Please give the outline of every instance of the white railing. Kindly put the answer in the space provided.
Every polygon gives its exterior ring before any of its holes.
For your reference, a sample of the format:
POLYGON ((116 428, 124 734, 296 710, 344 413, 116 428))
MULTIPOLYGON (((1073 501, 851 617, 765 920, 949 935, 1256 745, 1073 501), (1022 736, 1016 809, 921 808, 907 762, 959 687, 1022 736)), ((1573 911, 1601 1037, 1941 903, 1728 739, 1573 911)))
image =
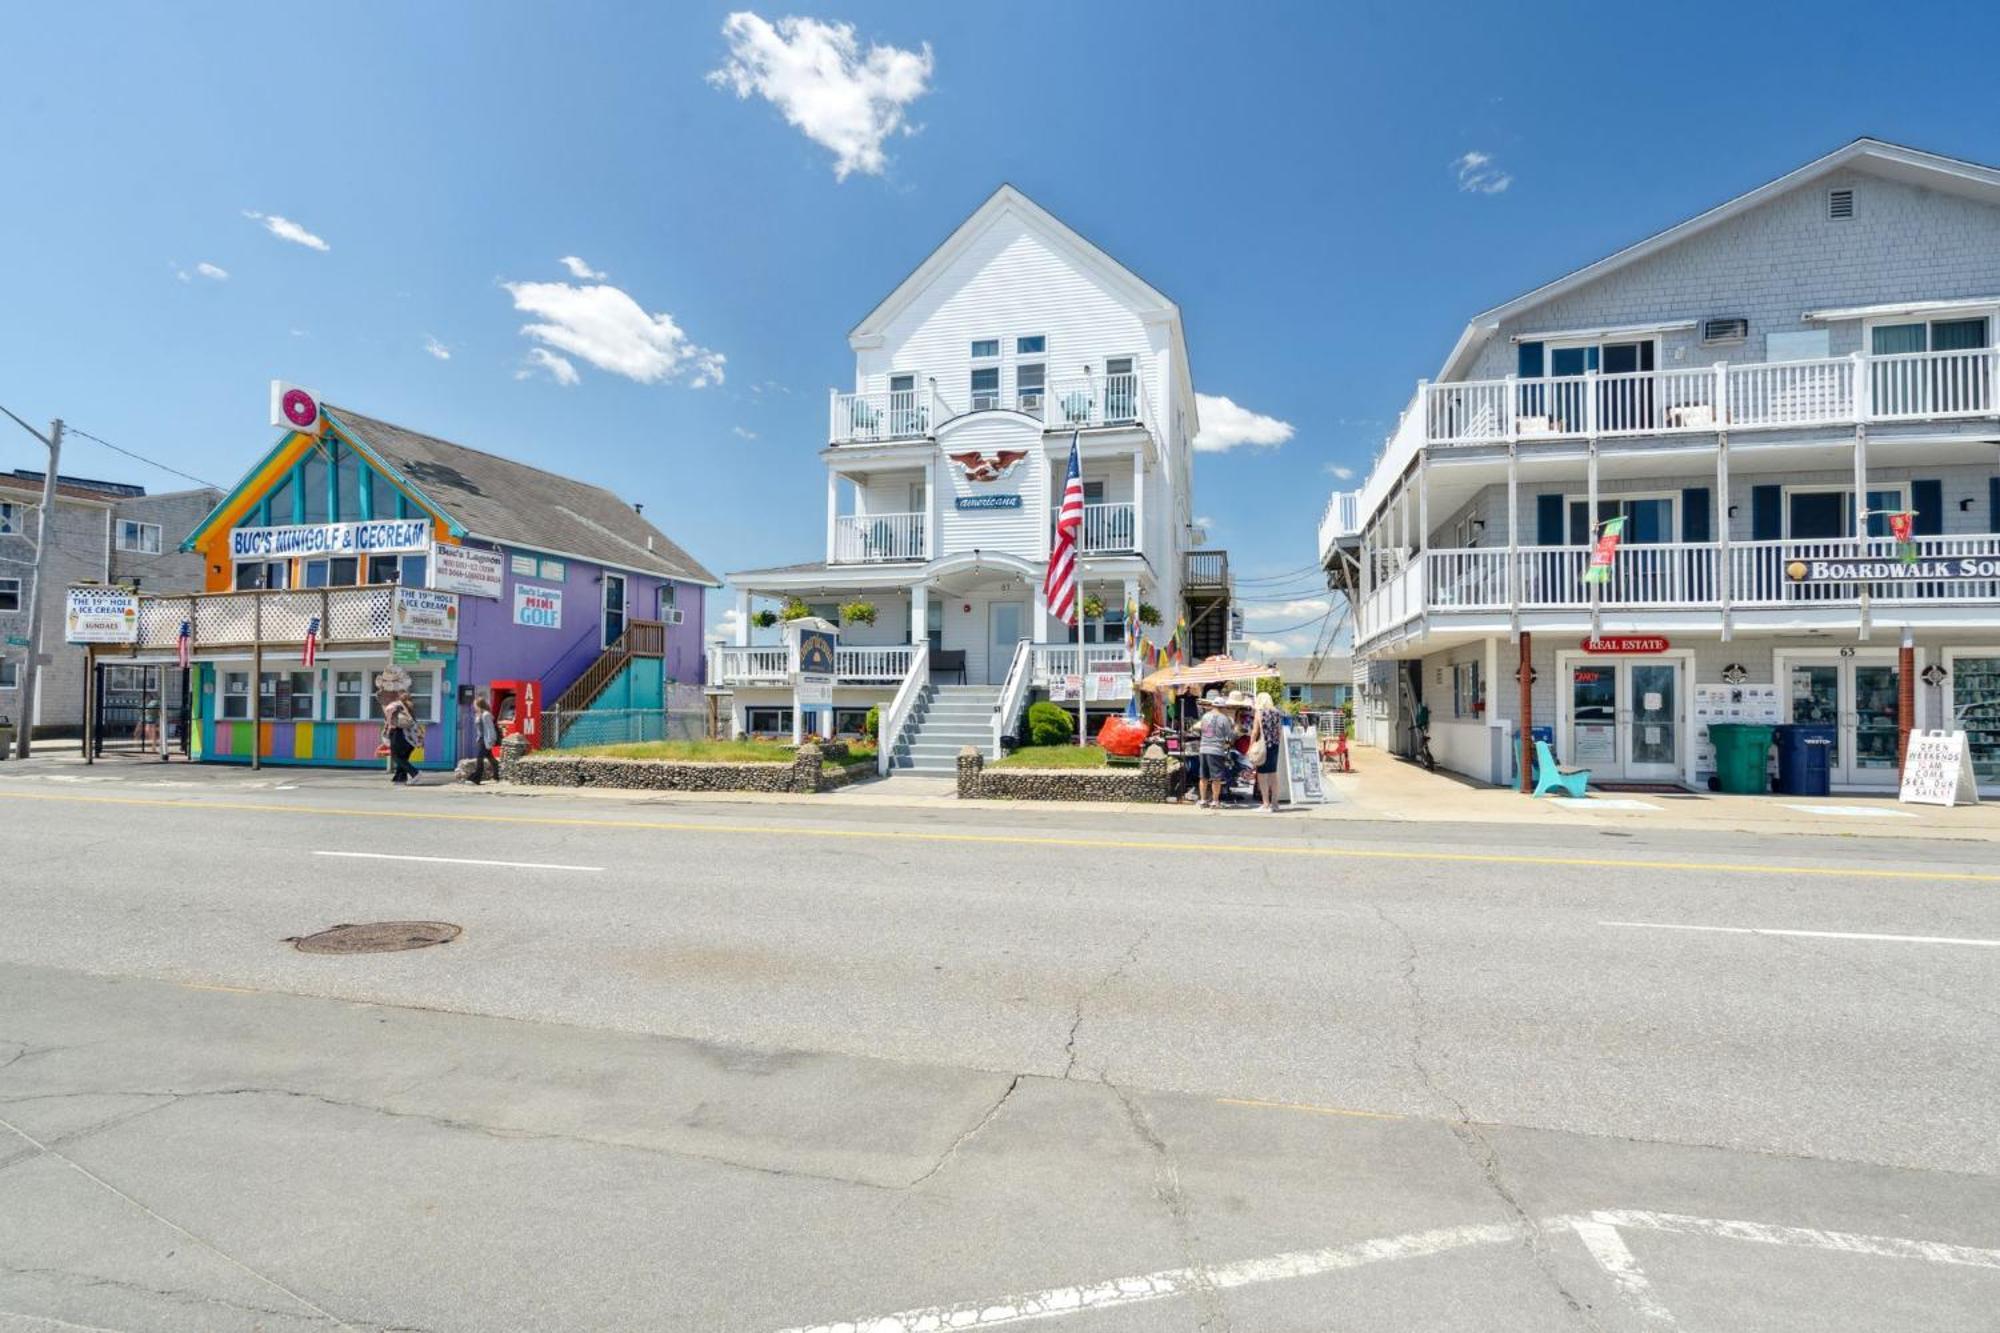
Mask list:
POLYGON ((1858 605, 1865 594, 1870 604, 1905 606, 1955 602, 2000 603, 2000 534, 1919 537, 1913 540, 1919 562, 1981 561, 1990 565, 1993 576, 1924 580, 1921 565, 1914 576, 1837 581, 1797 578, 1796 572, 1816 560, 1877 562, 1902 569, 1900 544, 1889 538, 1733 542, 1725 551, 1720 543, 1628 543, 1620 546, 1604 583, 1584 582, 1592 552, 1588 546, 1523 547, 1510 556, 1505 549, 1442 549, 1428 551, 1381 579, 1359 606, 1356 638, 1363 643, 1428 612, 1485 612, 1608 609, 1751 609, 1825 605, 1858 605))
POLYGON ((887 775, 893 766, 894 754, 915 703, 928 683, 929 670, 928 661, 929 646, 927 641, 903 650, 908 654, 900 686, 888 706, 878 714, 877 748, 878 775, 887 775))
POLYGON ((711 684, 789 684, 791 677, 790 650, 785 646, 738 646, 720 645, 715 648, 711 684))
POLYGON ((1130 662, 1130 655, 1123 644, 1034 644, 1033 649, 1032 684, 1046 687, 1053 680, 1059 680, 1066 676, 1087 674, 1101 665, 1122 665, 1130 662))
POLYGON ((136 649, 176 649, 181 623, 189 623, 193 650, 263 644, 301 646, 313 617, 320 620, 320 644, 387 640, 392 634, 393 587, 385 584, 360 587, 232 592, 140 598, 136 649))
POLYGON ((1319 526, 1319 548, 1323 560, 1329 557, 1335 546, 1341 541, 1358 535, 1360 529, 1359 518, 1359 491, 1335 491, 1330 497, 1319 526))
POLYGON ((1015 719, 1019 717, 1033 676, 1034 646, 1024 638, 1017 643, 992 716, 990 745, 987 755, 989 759, 998 758, 1003 752, 1003 739, 1012 730, 1015 719))
POLYGON ((1773 363, 1717 363, 1709 367, 1430 384, 1420 387, 1425 443, 1462 444, 1551 437, 1605 437, 1995 416, 2000 414, 1994 386, 2000 375, 2000 348, 1981 348, 1873 356, 1859 352, 1847 357, 1773 363))
POLYGON ((929 436, 947 415, 933 385, 915 390, 844 393, 834 389, 830 394, 829 442, 835 444, 923 438, 929 436))
POLYGON ((1080 531, 1080 548, 1087 553, 1137 550, 1136 507, 1131 503, 1086 504, 1080 531))
POLYGON ((901 680, 907 677, 915 648, 911 645, 863 646, 840 645, 836 651, 836 679, 841 682, 876 683, 901 680))
POLYGON ((1135 372, 1060 379, 1048 382, 1041 398, 1041 417, 1050 430, 1063 430, 1143 423, 1147 407, 1142 376, 1135 372))
POLYGON ((921 513, 846 514, 837 518, 834 533, 834 548, 830 554, 831 562, 849 563, 922 560, 927 558, 926 515, 921 513))

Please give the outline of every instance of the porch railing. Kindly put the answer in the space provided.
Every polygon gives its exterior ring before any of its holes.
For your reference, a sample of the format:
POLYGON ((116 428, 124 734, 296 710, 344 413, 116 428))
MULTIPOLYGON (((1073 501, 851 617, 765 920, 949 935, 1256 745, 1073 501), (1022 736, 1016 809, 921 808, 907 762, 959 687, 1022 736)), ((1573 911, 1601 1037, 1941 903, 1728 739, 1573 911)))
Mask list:
POLYGON ((136 649, 175 649, 182 623, 189 624, 194 651, 264 645, 301 646, 312 618, 320 618, 320 643, 371 642, 391 638, 394 586, 376 585, 363 587, 206 593, 180 596, 140 596, 136 649))
POLYGON ((829 558, 836 563, 903 562, 927 559, 926 514, 913 512, 846 515, 837 517, 834 532, 834 547, 829 558))
POLYGON ((829 443, 837 444, 927 438, 948 415, 933 385, 920 389, 856 393, 830 392, 829 443))
POLYGON ((736 646, 718 645, 713 650, 710 681, 716 684, 788 684, 790 680, 790 652, 786 646, 736 646))
POLYGON ((889 705, 878 714, 877 753, 879 775, 886 775, 894 765, 897 748, 916 702, 922 695, 929 678, 928 641, 910 647, 901 682, 889 705))
POLYGON ((1086 504, 1080 533, 1081 549, 1088 554, 1137 550, 1136 506, 1129 502, 1086 504))
POLYGON ((1146 403, 1142 376, 1134 372, 1055 379, 1047 384, 1040 397, 1041 418, 1051 431, 1142 423, 1145 418, 1146 403))
POLYGON ((1086 674, 1100 665, 1123 665, 1130 662, 1130 656, 1122 644, 1033 644, 1031 683, 1045 688, 1051 681, 1070 675, 1086 674))
MULTIPOLYGON (((715 645, 710 652, 710 683, 720 685, 766 685, 789 686, 793 677, 790 648, 782 645, 754 646, 715 645)), ((916 649, 908 644, 875 646, 843 645, 836 649, 836 681, 847 684, 886 684, 903 680, 909 673, 916 649)))
POLYGON ((841 645, 836 651, 836 679, 841 682, 882 683, 901 681, 909 674, 915 650, 912 645, 866 646, 841 645))

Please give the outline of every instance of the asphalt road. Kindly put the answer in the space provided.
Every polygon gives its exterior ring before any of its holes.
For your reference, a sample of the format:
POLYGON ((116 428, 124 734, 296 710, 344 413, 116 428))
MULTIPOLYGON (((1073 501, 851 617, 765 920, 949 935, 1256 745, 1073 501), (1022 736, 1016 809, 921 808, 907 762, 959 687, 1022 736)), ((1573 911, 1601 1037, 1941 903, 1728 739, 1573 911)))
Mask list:
POLYGON ((1239 815, 1126 816, 1075 808, 920 810, 850 804, 712 804, 372 787, 216 773, 82 783, 0 772, 0 1329, 639 1328, 749 1332, 1030 1327, 1064 1330, 1994 1329, 2000 1322, 2000 866, 1980 843, 1392 825, 1239 815), (386 955, 308 956, 284 941, 335 923, 436 918, 465 928, 448 946, 386 955))

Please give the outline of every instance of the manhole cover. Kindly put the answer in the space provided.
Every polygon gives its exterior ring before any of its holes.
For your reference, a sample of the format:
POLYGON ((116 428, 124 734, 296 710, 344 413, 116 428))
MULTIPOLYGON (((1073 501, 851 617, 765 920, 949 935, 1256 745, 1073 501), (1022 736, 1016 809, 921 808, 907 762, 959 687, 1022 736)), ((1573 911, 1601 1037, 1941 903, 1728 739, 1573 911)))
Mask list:
POLYGON ((301 952, 324 954, 345 954, 412 950, 450 942, 461 934, 461 926, 439 921, 390 921, 358 924, 340 924, 310 935, 286 938, 301 952))

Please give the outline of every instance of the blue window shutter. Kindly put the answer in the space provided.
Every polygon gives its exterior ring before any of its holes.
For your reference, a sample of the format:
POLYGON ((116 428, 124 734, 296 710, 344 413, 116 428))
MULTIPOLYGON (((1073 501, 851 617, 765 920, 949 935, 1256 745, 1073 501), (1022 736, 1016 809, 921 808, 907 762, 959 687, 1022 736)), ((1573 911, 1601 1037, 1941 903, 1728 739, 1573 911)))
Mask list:
POLYGON ((1782 504, 1782 487, 1778 485, 1758 485, 1752 487, 1752 541, 1779 540, 1783 535, 1782 504))
POLYGON ((1688 542, 1707 542, 1713 540, 1712 533, 1710 490, 1706 487, 1683 488, 1681 495, 1681 540, 1688 542))
POLYGON ((1915 513, 1912 529, 1914 535, 1941 535, 1944 530, 1942 480, 1925 480, 1913 480, 1910 484, 1911 503, 1915 513))
POLYGON ((1544 372, 1544 343, 1537 341, 1528 341, 1517 344, 1517 375, 1522 378, 1540 378, 1544 372))
POLYGON ((1542 546, 1563 546, 1564 532, 1564 500, 1561 494, 1543 494, 1536 497, 1536 543, 1542 546))
POLYGON ((1991 477, 1989 481, 1989 531, 2000 532, 2000 477, 1991 477))

